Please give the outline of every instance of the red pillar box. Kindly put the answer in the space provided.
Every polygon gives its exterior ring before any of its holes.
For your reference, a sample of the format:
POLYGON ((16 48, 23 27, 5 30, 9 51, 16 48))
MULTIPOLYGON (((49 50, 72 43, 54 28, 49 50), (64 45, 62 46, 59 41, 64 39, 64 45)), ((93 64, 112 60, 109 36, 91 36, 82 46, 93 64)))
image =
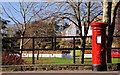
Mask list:
POLYGON ((95 71, 106 71, 107 70, 106 61, 106 31, 107 23, 101 22, 93 22, 95 23, 90 23, 90 25, 92 28, 92 70, 95 71))

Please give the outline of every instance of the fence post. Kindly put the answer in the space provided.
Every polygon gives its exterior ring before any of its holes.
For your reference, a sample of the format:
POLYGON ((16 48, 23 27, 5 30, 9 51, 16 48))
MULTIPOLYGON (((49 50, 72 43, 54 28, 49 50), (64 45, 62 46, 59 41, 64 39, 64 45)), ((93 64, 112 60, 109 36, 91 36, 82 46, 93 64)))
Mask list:
POLYGON ((75 60, 75 37, 73 37, 73 63, 75 64, 76 63, 75 60))
POLYGON ((54 46, 53 38, 52 36, 52 38, 51 45, 52 43, 51 47, 52 45, 52 50, 54 50, 53 47, 54 47, 53 44, 54 46))
POLYGON ((23 40, 24 38, 22 36, 22 47, 21 54, 22 56, 23 44, 23 40))
POLYGON ((84 64, 84 56, 85 44, 85 37, 86 36, 82 37, 83 39, 83 41, 82 48, 83 46, 82 51, 82 64, 84 64))
POLYGON ((55 44, 54 48, 55 46, 54 50, 55 52, 56 48, 56 37, 54 37, 54 40, 55 43, 54 46, 55 44))
POLYGON ((33 47, 33 51, 32 60, 32 64, 35 64, 34 53, 34 38, 32 38, 33 47))

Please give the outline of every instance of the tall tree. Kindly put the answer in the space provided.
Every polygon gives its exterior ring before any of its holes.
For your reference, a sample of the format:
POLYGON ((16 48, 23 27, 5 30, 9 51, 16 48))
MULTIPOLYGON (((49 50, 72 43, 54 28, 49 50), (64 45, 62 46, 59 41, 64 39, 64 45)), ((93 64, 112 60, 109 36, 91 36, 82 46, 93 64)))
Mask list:
POLYGON ((108 49, 107 50, 107 63, 111 63, 111 49, 112 45, 113 37, 112 37, 114 32, 115 24, 116 13, 117 9, 120 4, 120 1, 117 1, 117 2, 113 0, 111 1, 113 2, 110 2, 106 0, 104 0, 103 13, 103 22, 109 23, 108 24, 108 31, 107 31, 109 39, 108 37, 107 42, 107 48, 110 48, 108 49))
MULTIPOLYGON (((57 4, 56 7, 56 11, 54 11, 51 15, 47 15, 49 16, 43 19, 46 19, 51 18, 51 21, 55 21, 59 22, 64 19, 68 20, 67 21, 67 22, 71 22, 78 27, 79 31, 79 35, 81 36, 85 36, 86 37, 82 37, 81 40, 81 45, 84 49, 85 47, 85 42, 89 27, 89 23, 93 22, 96 17, 97 19, 97 16, 102 15, 102 6, 101 2, 95 2, 97 3, 93 2, 83 2, 80 0, 79 0, 76 2, 72 0, 68 0, 65 2, 60 2, 55 4, 57 4), (84 27, 84 34, 82 34, 82 24, 84 27)), ((84 50, 82 50, 83 53, 82 58, 84 58, 84 50)), ((82 59, 82 63, 84 62, 82 59)))
MULTIPOLYGON (((114 34, 112 35, 116 36, 120 36, 120 21, 119 23, 120 19, 120 4, 117 10, 117 13, 115 23, 115 27, 114 34)), ((115 47, 120 47, 120 38, 114 38, 113 42, 115 47)), ((113 44, 112 43, 112 45, 113 45, 113 44)))
MULTIPOLYGON (((51 3, 41 2, 42 3, 36 2, 24 2, 24 0, 21 1, 23 2, 13 2, 15 3, 10 2, 5 4, 6 3, 1 3, 3 10, 3 11, 6 15, 6 16, 12 20, 15 24, 19 30, 20 36, 23 37, 24 37, 24 35, 26 31, 26 26, 29 25, 27 24, 31 22, 31 20, 34 20, 37 14, 41 12, 43 12, 43 10, 45 10, 49 5, 50 7, 51 3)), ((21 38, 20 45, 20 49, 22 49, 23 41, 21 38)))

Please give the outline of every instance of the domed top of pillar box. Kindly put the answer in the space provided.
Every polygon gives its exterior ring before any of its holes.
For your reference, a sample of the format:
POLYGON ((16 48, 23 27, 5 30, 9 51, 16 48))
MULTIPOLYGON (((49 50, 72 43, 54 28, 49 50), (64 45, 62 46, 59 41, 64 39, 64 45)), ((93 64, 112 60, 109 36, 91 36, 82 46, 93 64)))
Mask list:
POLYGON ((89 24, 91 25, 89 26, 93 27, 97 27, 106 28, 108 24, 104 22, 94 22, 89 24))

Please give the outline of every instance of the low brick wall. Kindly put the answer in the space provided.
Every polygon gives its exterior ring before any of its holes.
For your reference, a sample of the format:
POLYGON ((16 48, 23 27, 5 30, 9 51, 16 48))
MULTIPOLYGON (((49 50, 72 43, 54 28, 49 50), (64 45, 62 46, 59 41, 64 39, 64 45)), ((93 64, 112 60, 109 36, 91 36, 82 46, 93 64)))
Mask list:
POLYGON ((92 69, 92 65, 81 65, 83 64, 79 65, 76 65, 72 64, 74 65, 10 65, 2 66, 2 71, 43 71, 56 70, 91 70, 92 69))
MULTIPOLYGON (((2 66, 2 71, 47 71, 54 70, 52 71, 63 70, 88 70, 92 71, 92 65, 91 64, 87 65, 89 64, 82 64, 78 65, 73 64, 69 65, 6 65, 2 66)), ((120 63, 118 64, 107 64, 107 70, 110 71, 120 71, 120 63)))
POLYGON ((113 64, 109 63, 107 65, 107 70, 110 71, 120 71, 120 63, 113 64))

